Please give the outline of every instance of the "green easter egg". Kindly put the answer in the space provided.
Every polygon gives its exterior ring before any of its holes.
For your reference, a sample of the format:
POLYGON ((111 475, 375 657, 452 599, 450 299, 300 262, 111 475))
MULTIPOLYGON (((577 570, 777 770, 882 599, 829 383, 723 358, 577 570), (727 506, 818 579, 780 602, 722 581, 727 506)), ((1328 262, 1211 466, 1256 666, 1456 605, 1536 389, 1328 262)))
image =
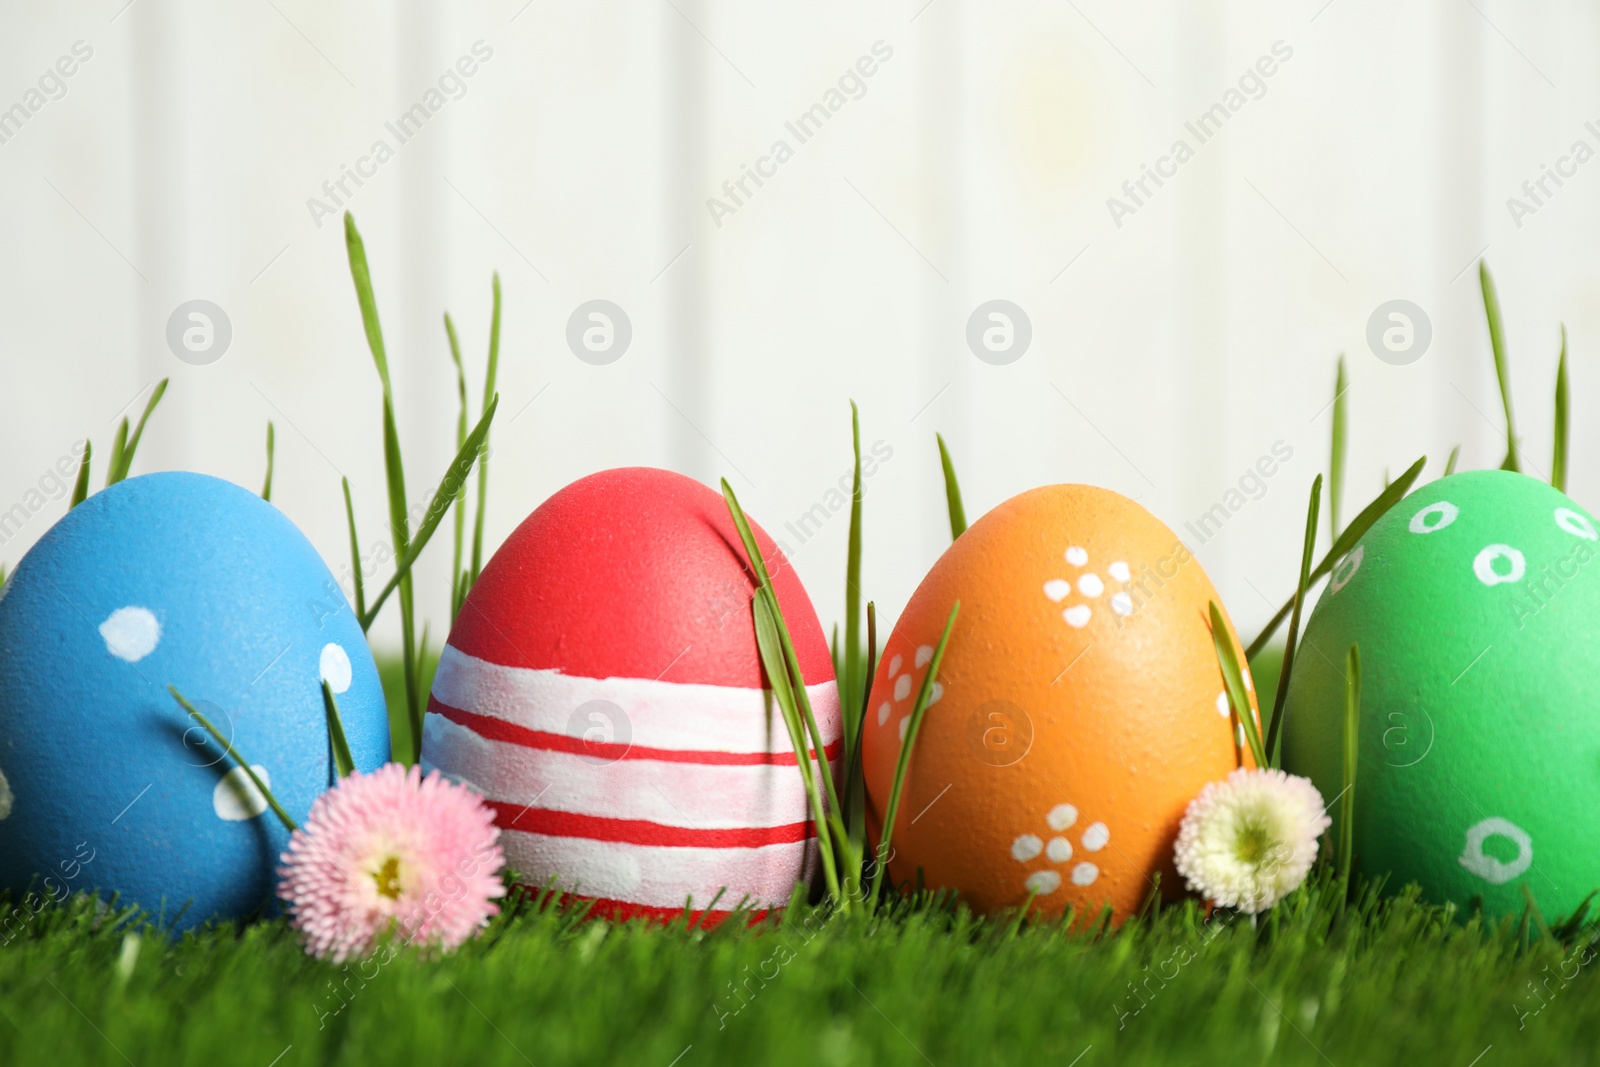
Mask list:
POLYGON ((1461 473, 1426 485, 1398 503, 1369 530, 1337 566, 1307 625, 1295 658, 1283 726, 1283 767, 1311 778, 1324 795, 1338 831, 1342 808, 1346 650, 1359 645, 1362 675, 1354 814, 1354 867, 1371 878, 1388 873, 1390 892, 1415 881, 1429 900, 1467 905, 1478 895, 1491 916, 1522 911, 1525 885, 1548 918, 1569 914, 1600 884, 1600 569, 1597 524, 1590 514, 1548 483, 1499 470, 1461 473))

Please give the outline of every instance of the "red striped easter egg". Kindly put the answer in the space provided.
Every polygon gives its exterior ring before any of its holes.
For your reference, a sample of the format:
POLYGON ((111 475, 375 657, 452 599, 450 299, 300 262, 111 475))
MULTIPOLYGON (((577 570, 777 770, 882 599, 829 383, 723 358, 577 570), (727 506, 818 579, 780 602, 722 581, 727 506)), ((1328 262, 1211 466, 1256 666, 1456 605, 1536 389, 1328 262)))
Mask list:
MULTIPOLYGON (((796 755, 780 713, 764 686, 749 602, 756 586, 722 496, 685 476, 650 468, 625 468, 593 474, 562 489, 532 513, 489 561, 455 621, 433 684, 424 729, 422 763, 478 790, 496 813, 508 862, 530 887, 554 883, 565 893, 596 900, 594 915, 674 917, 686 909, 713 925, 741 903, 760 911, 782 905, 816 866, 816 844, 796 755)), ((792 566, 760 527, 753 528, 790 629, 830 762, 841 755, 839 703, 829 651, 812 605, 792 566)))

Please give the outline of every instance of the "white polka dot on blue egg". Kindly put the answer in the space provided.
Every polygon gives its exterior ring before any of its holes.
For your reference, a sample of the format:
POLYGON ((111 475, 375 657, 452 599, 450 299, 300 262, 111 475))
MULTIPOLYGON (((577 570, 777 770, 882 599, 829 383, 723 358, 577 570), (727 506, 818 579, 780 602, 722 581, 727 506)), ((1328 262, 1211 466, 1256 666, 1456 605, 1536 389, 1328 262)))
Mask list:
POLYGON ((287 516, 249 491, 209 476, 178 472, 129 478, 93 495, 55 524, 19 562, 0 604, 0 725, 0 887, 19 892, 86 841, 96 848, 90 887, 141 905, 154 917, 185 930, 214 917, 239 918, 274 909, 274 871, 289 836, 253 782, 186 715, 166 689, 172 685, 209 717, 293 818, 304 821, 313 800, 335 781, 320 684, 333 689, 356 766, 371 771, 389 758, 388 723, 381 684, 361 627, 324 562, 287 516))

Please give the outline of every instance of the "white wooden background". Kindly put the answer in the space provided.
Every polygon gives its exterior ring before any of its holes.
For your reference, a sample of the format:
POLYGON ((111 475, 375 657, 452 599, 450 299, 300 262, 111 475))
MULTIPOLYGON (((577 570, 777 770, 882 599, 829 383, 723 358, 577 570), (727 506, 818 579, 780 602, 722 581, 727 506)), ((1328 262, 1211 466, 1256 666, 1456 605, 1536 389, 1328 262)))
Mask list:
MULTIPOLYGON (((1528 463, 1547 471, 1558 323, 1570 330, 1574 407, 1572 494, 1595 505, 1600 313, 1600 163, 1587 163, 1519 227, 1505 201, 1581 139, 1600 150, 1595 6, 1576 2, 1300 0, 1288 3, 932 2, 741 4, 703 0, 313 3, 302 0, 148 0, 0 5, 0 108, 43 101, 0 149, 0 511, 13 507, 83 435, 106 451, 116 419, 157 378, 173 378, 136 469, 191 468, 259 487, 265 421, 278 422, 276 500, 336 566, 347 559, 338 475, 350 476, 367 545, 385 536, 378 386, 362 337, 337 218, 316 226, 306 202, 359 157, 477 41, 493 55, 349 200, 366 237, 390 348, 413 495, 426 491, 453 451, 454 383, 439 315, 457 316, 474 380, 482 375, 491 270, 500 270, 507 299, 488 540, 494 545, 544 497, 584 473, 625 463, 665 465, 709 482, 729 475, 752 514, 789 545, 825 621, 842 615, 845 513, 803 545, 785 531, 849 469, 849 398, 862 404, 864 442, 893 450, 868 483, 865 584, 891 620, 948 540, 933 431, 949 439, 972 516, 1031 485, 1086 480, 1133 495, 1180 532, 1281 439, 1294 456, 1199 554, 1244 629, 1291 587, 1307 484, 1325 465, 1335 354, 1349 355, 1353 432, 1346 517, 1416 456, 1463 444, 1463 465, 1495 466, 1504 446, 1473 264, 1485 255, 1500 283, 1528 463), (1115 225, 1105 202, 1176 139, 1280 40, 1293 56, 1138 212, 1115 225), (190 367, 167 350, 164 324, 177 304, 196 297, 224 307, 235 337, 220 362, 190 367), (1416 301, 1432 319, 1432 348, 1408 367, 1379 363, 1364 341, 1372 309, 1394 297, 1416 301), (963 335, 973 308, 998 297, 1026 309, 1034 340, 1020 361, 997 367, 974 358, 963 335), (596 297, 627 309, 632 347, 608 367, 580 362, 564 343, 568 315, 596 297), (893 54, 805 145, 784 130, 880 40, 893 54), (782 137, 795 154, 720 227, 705 203, 782 137), (80 40, 93 51, 54 100, 27 93, 80 40)), ((424 611, 443 626, 448 548, 441 540, 424 566, 424 611)), ((12 565, 66 506, 50 502, 0 547, 12 565)))

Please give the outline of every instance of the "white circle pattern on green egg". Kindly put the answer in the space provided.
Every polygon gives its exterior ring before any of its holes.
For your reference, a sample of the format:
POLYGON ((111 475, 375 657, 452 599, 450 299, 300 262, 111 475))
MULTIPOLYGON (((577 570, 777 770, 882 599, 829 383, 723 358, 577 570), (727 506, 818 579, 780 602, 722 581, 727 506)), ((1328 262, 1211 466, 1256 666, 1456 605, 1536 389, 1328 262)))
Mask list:
POLYGON ((1359 644, 1362 670, 1359 755, 1355 795, 1355 868, 1370 877, 1389 874, 1389 892, 1417 882, 1429 900, 1467 905, 1477 896, 1491 915, 1521 913, 1526 885, 1548 918, 1569 914, 1600 881, 1600 537, 1592 517, 1561 492, 1529 476, 1503 471, 1473 471, 1432 482, 1401 501, 1373 526, 1337 566, 1308 623, 1295 662, 1285 711, 1283 760, 1286 770, 1310 777, 1327 798, 1337 824, 1343 780, 1344 668, 1349 645, 1359 644))

